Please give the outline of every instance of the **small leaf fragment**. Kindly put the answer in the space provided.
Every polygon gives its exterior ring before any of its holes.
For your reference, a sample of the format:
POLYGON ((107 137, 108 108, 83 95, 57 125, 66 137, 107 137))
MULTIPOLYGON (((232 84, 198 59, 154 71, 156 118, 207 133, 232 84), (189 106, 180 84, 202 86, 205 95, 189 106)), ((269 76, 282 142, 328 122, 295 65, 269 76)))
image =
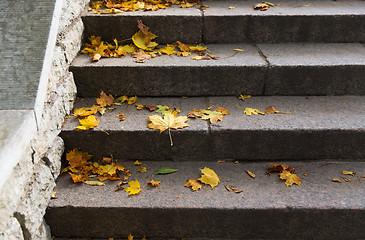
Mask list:
POLYGON ((57 192, 55 191, 53 191, 51 197, 51 199, 57 199, 58 197, 56 195, 57 192))
POLYGON ((346 170, 342 171, 343 176, 344 175, 348 175, 355 176, 356 174, 356 173, 352 171, 347 171, 346 170))
POLYGON ((123 113, 119 113, 117 116, 120 121, 124 121, 126 118, 126 117, 123 113))
POLYGON ((133 236, 134 235, 130 234, 129 233, 128 240, 133 240, 133 236))
POLYGON ((149 184, 153 187, 159 187, 160 185, 160 181, 156 181, 152 179, 150 182, 147 183, 149 184))
POLYGON ((137 110, 141 110, 145 107, 141 104, 136 104, 136 108, 137 110))
POLYGON ((229 6, 228 9, 232 9, 232 10, 236 8, 233 6, 229 6))
POLYGON ((138 180, 134 180, 136 181, 132 181, 128 182, 129 186, 130 187, 123 189, 127 192, 129 192, 129 195, 134 195, 139 194, 141 190, 140 188, 140 184, 138 180))
POLYGON ((178 169, 174 169, 166 167, 160 169, 154 174, 158 175, 158 174, 162 175, 167 174, 174 173, 178 171, 178 169))
POLYGON ((332 180, 333 182, 337 182, 341 183, 341 180, 338 178, 333 178, 332 180))
POLYGON ((136 166, 142 165, 142 163, 137 160, 134 162, 135 167, 136 166))
POLYGON ((140 167, 139 169, 136 170, 141 173, 145 173, 147 171, 146 167, 142 167, 144 166, 140 167))
POLYGON ((251 95, 245 95, 239 94, 237 97, 238 99, 244 101, 246 99, 252 98, 251 97, 251 95))
POLYGON ((164 115, 165 114, 169 112, 170 108, 168 106, 164 105, 157 105, 158 110, 157 108, 156 112, 159 113, 160 113, 164 115))
POLYGON ((243 49, 232 49, 233 51, 242 52, 246 50, 243 49))
POLYGON ((342 177, 346 182, 351 182, 352 180, 350 178, 342 177))
POLYGON ((195 180, 189 179, 185 184, 184 186, 187 187, 191 187, 193 191, 197 191, 201 189, 202 185, 198 180, 195 180))
POLYGON ((104 186, 105 184, 105 183, 98 181, 85 181, 84 183, 88 185, 95 186, 104 186))
POLYGON ((246 172, 250 177, 255 178, 255 174, 248 170, 246 170, 246 172))

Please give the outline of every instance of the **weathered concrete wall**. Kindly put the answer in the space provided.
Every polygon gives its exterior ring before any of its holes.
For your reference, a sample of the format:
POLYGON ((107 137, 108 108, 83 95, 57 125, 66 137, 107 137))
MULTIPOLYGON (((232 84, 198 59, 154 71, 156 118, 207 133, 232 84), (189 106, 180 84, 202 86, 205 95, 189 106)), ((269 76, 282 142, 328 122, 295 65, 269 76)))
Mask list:
POLYGON ((37 122, 39 128, 32 140, 23 154, 21 159, 12 171, 6 182, 0 190, 0 239, 50 239, 51 237, 49 229, 43 218, 48 203, 55 185, 55 180, 59 174, 61 165, 60 158, 63 152, 63 142, 58 136, 61 127, 65 116, 70 113, 76 94, 76 87, 73 80, 73 75, 68 70, 70 64, 80 49, 83 26, 80 16, 89 0, 63 0, 62 14, 59 22, 58 35, 54 49, 52 65, 48 80, 47 95, 42 113, 41 120, 37 122))

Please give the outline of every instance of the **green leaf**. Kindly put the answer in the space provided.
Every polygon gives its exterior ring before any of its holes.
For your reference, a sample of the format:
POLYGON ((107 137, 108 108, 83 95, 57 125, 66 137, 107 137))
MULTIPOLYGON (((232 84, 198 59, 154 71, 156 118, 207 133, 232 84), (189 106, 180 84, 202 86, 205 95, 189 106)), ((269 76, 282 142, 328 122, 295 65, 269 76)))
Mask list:
POLYGON ((159 113, 160 113, 164 115, 165 114, 170 111, 169 110, 170 108, 168 106, 164 105, 165 106, 161 105, 157 105, 158 110, 157 108, 156 112, 159 113))
POLYGON ((263 3, 273 7, 275 7, 275 4, 268 2, 263 2, 263 3))
POLYGON ((178 169, 166 168, 167 167, 159 169, 155 174, 157 175, 158 174, 164 175, 162 174, 168 174, 173 173, 178 171, 178 169))

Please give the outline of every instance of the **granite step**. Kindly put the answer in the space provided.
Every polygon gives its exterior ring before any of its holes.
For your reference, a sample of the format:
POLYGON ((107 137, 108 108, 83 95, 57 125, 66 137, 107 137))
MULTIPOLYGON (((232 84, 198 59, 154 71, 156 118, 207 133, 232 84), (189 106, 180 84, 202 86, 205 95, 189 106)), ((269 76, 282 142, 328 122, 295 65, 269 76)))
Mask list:
POLYGON ((97 97, 102 89, 112 94, 126 94, 144 96, 230 96, 243 92, 246 94, 261 95, 365 95, 365 82, 362 78, 365 74, 365 46, 356 43, 336 44, 314 43, 291 43, 287 44, 230 44, 206 45, 211 52, 221 58, 216 60, 193 60, 188 57, 181 57, 164 55, 152 59, 144 63, 135 63, 129 55, 123 58, 105 58, 93 63, 88 55, 80 55, 75 59, 70 68, 74 75, 79 97, 97 97), (246 50, 239 53, 232 50, 238 48, 246 50))
POLYGON ((106 182, 105 186, 91 186, 84 184, 73 184, 68 174, 64 174, 59 177, 55 188, 57 199, 52 199, 46 213, 45 218, 54 237, 91 239, 98 238, 125 238, 131 233, 137 240, 145 236, 149 239, 179 239, 183 238, 218 239, 347 239, 364 239, 365 202, 362 200, 365 193, 365 179, 360 176, 365 174, 365 161, 352 162, 320 160, 322 161, 284 161, 275 163, 286 164, 296 167, 297 174, 301 179, 301 185, 286 186, 276 173, 271 173, 271 177, 265 174, 270 165, 264 162, 248 162, 242 161, 237 164, 233 162, 220 163, 200 161, 196 162, 142 161, 143 165, 147 167, 147 173, 140 173, 136 171, 139 167, 130 162, 122 162, 131 172, 130 180, 139 180, 142 190, 138 195, 130 196, 124 190, 114 191, 118 182, 106 182), (183 186, 187 180, 199 178, 204 167, 212 168, 220 179, 220 183, 214 189, 205 184, 199 192, 183 186), (178 168, 178 172, 167 175, 152 175, 162 167, 178 168), (162 182, 158 188, 152 188, 146 184, 152 179, 162 182), (244 191, 237 194, 226 190, 226 184, 244 191), (342 170, 356 171, 356 176, 342 175, 342 170), (257 178, 250 178, 245 170, 253 172, 257 178), (341 178, 342 183, 332 182, 332 178, 341 178), (352 182, 345 182, 342 177, 350 178, 352 182))
POLYGON ((324 0, 277 0, 274 4, 281 4, 264 11, 253 10, 253 4, 257 4, 257 0, 237 1, 230 1, 202 1, 210 7, 201 11, 198 7, 183 9, 176 6, 163 10, 148 12, 139 11, 116 14, 98 14, 91 12, 86 12, 82 19, 85 25, 85 38, 94 35, 102 36, 104 40, 111 41, 114 37, 119 40, 128 39, 137 31, 137 20, 142 20, 158 37, 157 42, 162 43, 169 43, 176 41, 195 43, 224 43, 247 42, 347 42, 365 42, 365 2, 357 0, 340 1, 324 0), (229 9, 232 5, 236 9, 229 9))
MULTIPOLYGON (((212 111, 221 106, 230 111, 229 115, 224 116, 223 121, 213 124, 203 120, 189 118, 187 122, 191 126, 178 130, 172 130, 173 146, 170 146, 168 131, 162 133, 148 128, 148 116, 158 114, 147 110, 137 110, 135 105, 114 106, 114 110, 96 118, 101 121, 97 129, 86 131, 78 131, 74 129, 79 124, 77 119, 73 117, 66 120, 60 135, 64 140, 67 151, 74 148, 79 148, 90 153, 97 159, 110 154, 119 159, 128 160, 174 160, 179 161, 202 160, 237 159, 279 159, 290 159, 294 160, 313 159, 365 159, 365 96, 319 96, 301 97, 287 96, 259 97, 253 96, 243 102, 234 97, 160 98, 138 98, 137 103, 147 105, 166 105, 172 108, 177 106, 181 111, 180 115, 186 115, 194 108, 198 109, 212 107, 212 111), (242 113, 247 107, 254 108, 264 111, 270 105, 283 112, 295 112, 291 114, 279 114, 247 116, 242 113), (126 121, 120 121, 117 117, 118 112, 126 115, 126 121)), ((79 99, 76 107, 89 107, 95 104, 95 99, 79 99)))

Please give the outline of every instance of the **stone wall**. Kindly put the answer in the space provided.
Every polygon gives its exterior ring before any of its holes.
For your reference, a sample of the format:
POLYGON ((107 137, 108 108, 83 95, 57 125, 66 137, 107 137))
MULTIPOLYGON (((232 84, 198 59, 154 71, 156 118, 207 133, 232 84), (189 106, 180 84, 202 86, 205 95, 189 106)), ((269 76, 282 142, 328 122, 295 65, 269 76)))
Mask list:
POLYGON ((24 151, 22 157, 11 173, 5 184, 0 190, 0 239, 50 239, 51 237, 49 229, 43 218, 48 203, 55 185, 55 181, 60 171, 61 163, 60 159, 63 152, 63 140, 57 137, 65 117, 72 110, 74 100, 76 96, 76 87, 73 80, 73 75, 68 70, 70 64, 77 54, 80 49, 83 26, 80 16, 89 0, 64 0, 59 24, 58 35, 54 52, 51 70, 48 81, 47 96, 41 119, 38 123, 39 128, 29 145, 24 151))

